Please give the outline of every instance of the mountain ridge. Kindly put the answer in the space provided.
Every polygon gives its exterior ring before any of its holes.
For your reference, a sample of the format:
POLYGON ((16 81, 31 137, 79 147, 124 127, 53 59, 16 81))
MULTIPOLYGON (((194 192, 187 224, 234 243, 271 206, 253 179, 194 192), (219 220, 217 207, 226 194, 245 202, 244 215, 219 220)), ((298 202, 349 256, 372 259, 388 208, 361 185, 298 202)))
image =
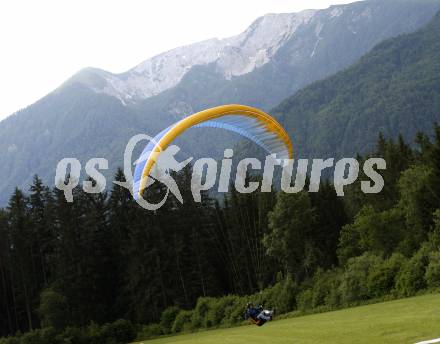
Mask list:
POLYGON ((123 104, 148 98, 169 89, 178 84, 186 73, 194 66, 216 63, 218 69, 226 79, 252 72, 256 68, 267 63, 269 59, 276 51, 284 40, 288 39, 302 23, 307 21, 316 10, 306 10, 294 13, 267 14, 258 18, 243 32, 237 35, 221 39, 213 38, 169 50, 146 60, 125 72, 116 74, 97 68, 90 67, 82 70, 68 80, 67 84, 74 82, 81 82, 98 93, 106 93, 120 99, 123 104))

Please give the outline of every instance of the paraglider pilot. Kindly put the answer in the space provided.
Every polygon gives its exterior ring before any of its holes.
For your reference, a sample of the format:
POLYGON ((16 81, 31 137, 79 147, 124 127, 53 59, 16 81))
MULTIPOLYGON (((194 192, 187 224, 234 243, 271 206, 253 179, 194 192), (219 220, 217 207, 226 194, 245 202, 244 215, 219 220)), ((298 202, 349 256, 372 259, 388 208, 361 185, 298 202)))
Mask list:
POLYGON ((244 320, 250 319, 255 325, 260 326, 264 325, 267 321, 272 320, 272 317, 273 311, 267 311, 263 310, 263 307, 261 306, 254 307, 252 303, 248 302, 244 317, 246 319, 244 320))

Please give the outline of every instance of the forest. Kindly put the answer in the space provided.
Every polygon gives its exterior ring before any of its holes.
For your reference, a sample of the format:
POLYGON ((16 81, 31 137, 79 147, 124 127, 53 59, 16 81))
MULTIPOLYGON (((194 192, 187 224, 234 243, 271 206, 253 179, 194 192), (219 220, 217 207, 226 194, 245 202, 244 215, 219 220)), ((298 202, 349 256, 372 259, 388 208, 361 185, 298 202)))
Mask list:
MULTIPOLYGON (((67 203, 62 191, 47 186, 36 176, 29 190, 15 190, 6 208, 0 211, 0 326, 1 344, 28 343, 126 343, 132 340, 205 328, 240 325, 246 301, 252 300, 276 309, 277 314, 335 309, 386 298, 405 297, 440 287, 440 126, 435 125, 433 137, 418 133, 414 144, 405 142, 402 137, 392 140, 380 135, 374 152, 357 158, 382 157, 387 161, 387 169, 380 172, 386 182, 380 194, 362 194, 358 181, 348 187, 344 197, 338 197, 331 182, 324 181, 317 193, 300 192, 292 194, 276 191, 264 193, 241 194, 233 190, 221 199, 203 193, 201 204, 193 201, 190 188, 191 168, 175 175, 184 199, 183 205, 172 197, 157 211, 146 211, 136 204, 127 190, 117 185, 107 192, 92 195, 75 188, 74 203, 67 203)), ((160 199, 165 191, 163 185, 156 183, 146 191, 149 200, 160 199)), ((114 180, 124 181, 124 174, 119 169, 114 180)))

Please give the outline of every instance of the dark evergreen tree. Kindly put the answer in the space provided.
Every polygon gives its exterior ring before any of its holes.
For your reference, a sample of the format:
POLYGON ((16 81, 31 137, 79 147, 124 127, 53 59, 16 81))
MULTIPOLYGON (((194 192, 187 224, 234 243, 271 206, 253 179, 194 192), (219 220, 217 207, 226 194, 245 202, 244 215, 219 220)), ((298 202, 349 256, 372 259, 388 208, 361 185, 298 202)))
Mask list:
POLYGON ((19 329, 23 331, 31 330, 34 328, 35 316, 33 312, 34 301, 36 300, 35 289, 37 274, 35 265, 33 260, 34 256, 33 235, 29 214, 28 200, 20 190, 16 189, 9 201, 8 210, 8 216, 10 244, 10 274, 13 302, 17 308, 23 310, 23 314, 16 314, 19 329))

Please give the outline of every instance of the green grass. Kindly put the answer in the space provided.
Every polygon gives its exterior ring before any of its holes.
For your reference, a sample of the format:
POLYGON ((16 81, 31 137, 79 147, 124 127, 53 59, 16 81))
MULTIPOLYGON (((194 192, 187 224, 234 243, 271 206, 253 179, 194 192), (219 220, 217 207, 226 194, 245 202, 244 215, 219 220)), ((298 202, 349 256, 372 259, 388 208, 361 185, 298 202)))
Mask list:
POLYGON ((363 306, 331 312, 310 315, 271 322, 260 328, 252 325, 233 328, 207 331, 140 342, 137 344, 238 344, 261 343, 279 344, 298 343, 394 343, 414 343, 418 341, 440 337, 440 294, 432 294, 405 299, 363 306))

